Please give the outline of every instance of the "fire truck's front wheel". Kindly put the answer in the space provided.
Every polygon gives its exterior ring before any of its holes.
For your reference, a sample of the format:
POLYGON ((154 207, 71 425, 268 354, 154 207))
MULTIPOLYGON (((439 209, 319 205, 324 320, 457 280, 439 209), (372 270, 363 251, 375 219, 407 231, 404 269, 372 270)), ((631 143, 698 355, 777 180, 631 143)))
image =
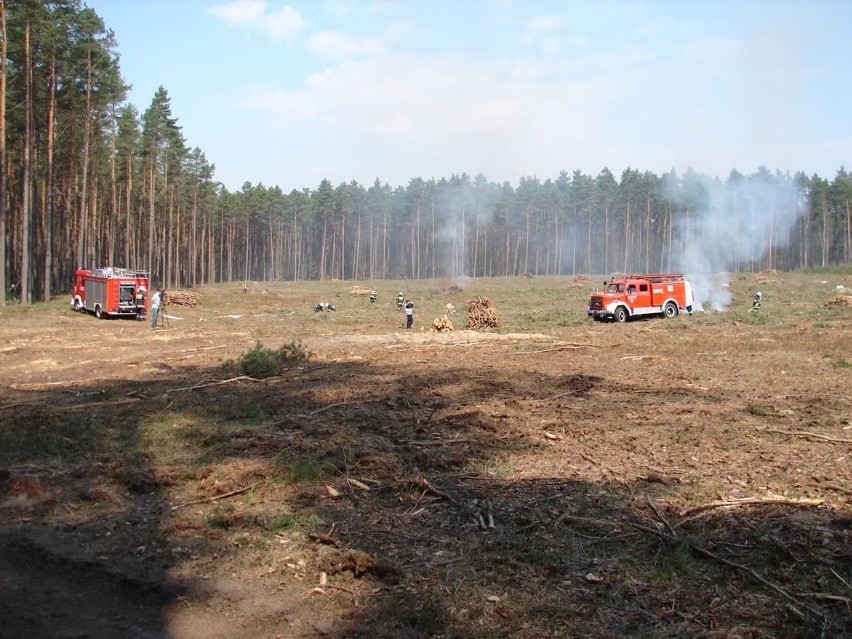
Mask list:
POLYGON ((96 318, 101 319, 103 319, 105 316, 100 305, 96 305, 94 310, 96 318))
POLYGON ((625 323, 628 317, 626 309, 624 307, 620 307, 615 310, 614 314, 614 318, 616 322, 621 323, 625 323))
POLYGON ((81 301, 79 298, 75 298, 74 303, 74 310, 77 312, 82 312, 83 310, 81 301))
POLYGON ((678 314, 678 309, 677 305, 673 302, 669 302, 664 306, 664 311, 665 317, 670 318, 675 318, 678 314))

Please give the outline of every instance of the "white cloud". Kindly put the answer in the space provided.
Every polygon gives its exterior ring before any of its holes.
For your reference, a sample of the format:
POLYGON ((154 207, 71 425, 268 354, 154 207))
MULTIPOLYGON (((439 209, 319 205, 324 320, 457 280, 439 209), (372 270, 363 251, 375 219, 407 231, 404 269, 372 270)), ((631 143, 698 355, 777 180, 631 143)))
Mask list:
POLYGON ((378 36, 357 38, 339 31, 323 31, 313 34, 308 41, 308 47, 315 53, 328 59, 344 60, 368 56, 376 56, 387 52, 406 37, 411 31, 411 26, 403 22, 394 22, 386 26, 378 36))
POLYGON ((402 55, 385 56, 362 61, 351 61, 309 76, 297 91, 258 90, 241 106, 266 111, 290 139, 304 129, 325 132, 339 158, 348 149, 360 151, 366 174, 355 178, 370 181, 370 169, 390 158, 397 158, 378 172, 385 179, 406 179, 418 174, 443 176, 451 172, 485 172, 490 179, 516 179, 519 174, 552 173, 557 166, 575 167, 587 160, 573 155, 593 145, 595 136, 606 124, 600 120, 606 103, 613 99, 612 89, 598 79, 570 82, 542 78, 542 69, 535 65, 496 65, 462 62, 456 58, 417 60, 402 55))
POLYGON ((308 42, 309 49, 326 58, 339 59, 348 59, 381 52, 384 48, 383 42, 375 39, 355 39, 344 33, 337 31, 322 31, 312 35, 308 42))
POLYGON ((238 106, 245 109, 265 111, 271 113, 280 127, 291 126, 295 123, 308 120, 316 115, 317 111, 309 95, 302 91, 284 91, 271 89, 264 87, 257 87, 241 100, 238 106))
POLYGON ((266 4, 265 0, 233 0, 232 2, 221 5, 212 6, 208 10, 208 12, 230 24, 248 26, 255 24, 260 20, 265 11, 266 4))
POLYGON ((227 3, 213 6, 208 9, 209 13, 221 19, 228 24, 240 27, 255 28, 275 39, 292 39, 306 27, 306 21, 300 12, 288 5, 284 5, 278 11, 268 11, 266 0, 234 0, 227 3))

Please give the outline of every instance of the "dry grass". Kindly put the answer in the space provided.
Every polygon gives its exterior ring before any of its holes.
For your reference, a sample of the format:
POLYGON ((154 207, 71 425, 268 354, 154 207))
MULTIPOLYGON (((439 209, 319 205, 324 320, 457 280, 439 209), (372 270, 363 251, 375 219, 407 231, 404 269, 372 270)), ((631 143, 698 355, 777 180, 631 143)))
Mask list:
POLYGON ((169 307, 170 325, 159 332, 134 321, 102 321, 73 314, 63 302, 1 310, 0 347, 6 356, 0 399, 0 568, 12 573, 28 594, 29 617, 12 614, 8 632, 24 631, 41 610, 83 634, 103 636, 95 626, 80 627, 79 591, 92 614, 101 601, 132 615, 151 633, 180 637, 186 628, 205 628, 209 636, 414 637, 843 637, 850 625, 850 442, 850 309, 824 305, 846 273, 779 273, 760 283, 764 303, 760 313, 748 312, 757 284, 755 275, 734 276, 730 311, 620 324, 594 324, 585 318, 586 297, 600 277, 473 280, 463 291, 440 282, 360 282, 380 295, 375 306, 344 282, 239 284, 197 288, 197 306, 169 307), (240 372, 239 359, 259 343, 271 349, 302 342, 311 358, 261 381, 240 372), (430 322, 452 303, 460 310, 452 320, 463 324, 467 300, 488 297, 500 314, 501 326, 485 331, 430 332, 430 322), (400 289, 416 303, 415 331, 407 331, 393 300, 400 289), (120 599, 113 582, 147 585, 120 599), (45 575, 31 568, 46 560, 64 568, 45 575), (335 313, 314 313, 321 300, 335 303, 335 313), (91 576, 64 584, 65 570, 91 576), (736 503, 744 497, 776 501, 736 503), (725 499, 729 504, 691 511, 725 499))

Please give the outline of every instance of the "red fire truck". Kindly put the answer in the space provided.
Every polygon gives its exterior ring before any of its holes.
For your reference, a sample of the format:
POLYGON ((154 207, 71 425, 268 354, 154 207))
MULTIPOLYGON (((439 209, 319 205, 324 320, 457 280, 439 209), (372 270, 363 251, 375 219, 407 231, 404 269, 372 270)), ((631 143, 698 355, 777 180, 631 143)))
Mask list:
POLYGON ((76 271, 71 283, 71 307, 80 312, 90 312, 100 319, 112 316, 135 316, 140 319, 145 315, 149 284, 148 272, 144 271, 124 268, 106 267, 105 268, 89 269, 81 268, 76 271))
POLYGON ((681 311, 691 314, 694 303, 694 294, 690 282, 684 279, 683 274, 650 274, 648 275, 631 275, 624 277, 612 277, 609 282, 604 282, 605 290, 601 293, 593 293, 590 298, 587 315, 595 320, 623 322, 632 317, 643 316, 660 315, 670 318, 677 316, 681 311))

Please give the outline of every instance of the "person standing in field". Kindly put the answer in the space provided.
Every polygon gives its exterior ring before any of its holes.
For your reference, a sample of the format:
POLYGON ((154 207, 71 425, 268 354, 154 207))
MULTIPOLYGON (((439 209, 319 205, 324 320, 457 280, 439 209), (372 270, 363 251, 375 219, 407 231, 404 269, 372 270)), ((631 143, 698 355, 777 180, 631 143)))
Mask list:
POLYGON ((405 303, 406 327, 408 329, 412 328, 413 322, 413 318, 414 304, 408 299, 405 303))
POLYGON ((151 301, 152 329, 156 329, 157 327, 159 311, 163 293, 159 288, 156 293, 152 296, 151 301))

